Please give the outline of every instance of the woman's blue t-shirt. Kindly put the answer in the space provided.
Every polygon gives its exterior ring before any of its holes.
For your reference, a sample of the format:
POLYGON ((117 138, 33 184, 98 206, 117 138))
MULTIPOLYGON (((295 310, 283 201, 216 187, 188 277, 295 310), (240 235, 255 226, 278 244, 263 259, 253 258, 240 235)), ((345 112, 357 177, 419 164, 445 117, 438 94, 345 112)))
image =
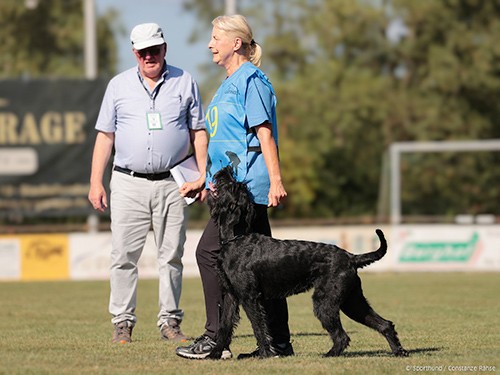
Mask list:
POLYGON ((235 72, 223 82, 217 91, 207 109, 205 120, 210 139, 207 162, 207 186, 217 171, 226 166, 232 166, 237 181, 244 181, 247 185, 252 201, 258 204, 268 204, 268 194, 270 185, 269 174, 260 147, 259 140, 251 129, 266 122, 272 123, 274 139, 277 143, 276 106, 276 98, 271 84, 263 72, 250 62, 246 62, 235 72))

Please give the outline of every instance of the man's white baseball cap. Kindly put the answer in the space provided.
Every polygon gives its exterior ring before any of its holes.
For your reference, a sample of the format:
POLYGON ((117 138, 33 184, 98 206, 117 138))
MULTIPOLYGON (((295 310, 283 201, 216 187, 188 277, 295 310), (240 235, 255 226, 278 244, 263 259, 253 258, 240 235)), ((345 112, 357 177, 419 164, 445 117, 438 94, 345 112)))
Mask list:
POLYGON ((162 30, 157 23, 146 23, 145 24, 141 24, 134 27, 131 32, 130 38, 134 48, 137 50, 141 50, 153 46, 160 45, 165 43, 162 30))

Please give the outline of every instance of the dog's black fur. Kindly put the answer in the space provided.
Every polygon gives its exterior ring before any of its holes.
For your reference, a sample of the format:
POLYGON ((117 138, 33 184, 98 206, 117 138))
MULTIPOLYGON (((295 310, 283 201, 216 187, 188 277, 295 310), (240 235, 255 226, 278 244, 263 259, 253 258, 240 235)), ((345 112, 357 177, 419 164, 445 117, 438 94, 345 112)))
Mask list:
POLYGON ((401 346, 393 323, 380 317, 371 307, 363 295, 360 279, 357 274, 357 269, 364 267, 382 258, 387 251, 387 244, 381 230, 376 231, 381 243, 379 250, 366 254, 354 255, 334 245, 295 240, 279 240, 251 232, 251 225, 253 210, 245 184, 235 180, 230 168, 226 167, 215 174, 214 179, 216 183, 211 189, 208 199, 211 215, 218 222, 221 248, 217 266, 224 299, 215 349, 211 352, 210 358, 217 359, 221 357, 222 350, 229 347, 235 329, 239 321, 239 305, 241 304, 251 322, 259 349, 260 358, 275 356, 267 324, 266 312, 262 305, 263 300, 288 297, 314 288, 313 301, 315 315, 321 322, 323 327, 330 335, 334 345, 325 356, 339 356, 349 344, 350 339, 341 326, 340 311, 344 312, 348 317, 381 333, 387 339, 394 356, 408 356, 408 352, 401 346))

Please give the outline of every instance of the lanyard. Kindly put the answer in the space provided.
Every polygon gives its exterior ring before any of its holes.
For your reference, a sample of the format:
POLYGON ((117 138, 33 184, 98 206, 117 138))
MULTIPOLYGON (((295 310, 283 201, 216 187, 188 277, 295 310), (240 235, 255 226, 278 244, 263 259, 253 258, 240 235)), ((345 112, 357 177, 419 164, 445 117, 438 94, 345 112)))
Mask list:
POLYGON ((144 84, 144 79, 141 75, 139 70, 137 71, 138 77, 138 78, 141 84, 146 92, 148 96, 151 100, 150 109, 155 110, 155 100, 158 95, 159 92, 162 85, 165 81, 164 77, 162 75, 162 80, 159 85, 156 86, 152 93, 150 93, 148 89, 144 84))

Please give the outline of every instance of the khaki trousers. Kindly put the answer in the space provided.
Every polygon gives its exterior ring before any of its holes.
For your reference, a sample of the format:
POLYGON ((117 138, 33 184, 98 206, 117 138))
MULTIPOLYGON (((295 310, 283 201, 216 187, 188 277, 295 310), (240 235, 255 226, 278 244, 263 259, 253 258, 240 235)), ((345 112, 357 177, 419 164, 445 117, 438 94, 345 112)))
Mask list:
POLYGON ((148 233, 152 224, 157 251, 157 256, 159 267, 159 303, 158 326, 161 327, 170 317, 182 321, 184 313, 179 307, 182 285, 182 259, 186 237, 187 205, 179 193, 177 184, 172 178, 156 181, 131 176, 117 171, 113 171, 110 185, 111 189, 111 196, 110 200, 112 243, 110 279, 111 290, 109 308, 110 313, 114 316, 111 323, 116 324, 127 320, 133 327, 137 320, 135 313, 137 297, 138 268, 137 264, 142 253, 148 233))

